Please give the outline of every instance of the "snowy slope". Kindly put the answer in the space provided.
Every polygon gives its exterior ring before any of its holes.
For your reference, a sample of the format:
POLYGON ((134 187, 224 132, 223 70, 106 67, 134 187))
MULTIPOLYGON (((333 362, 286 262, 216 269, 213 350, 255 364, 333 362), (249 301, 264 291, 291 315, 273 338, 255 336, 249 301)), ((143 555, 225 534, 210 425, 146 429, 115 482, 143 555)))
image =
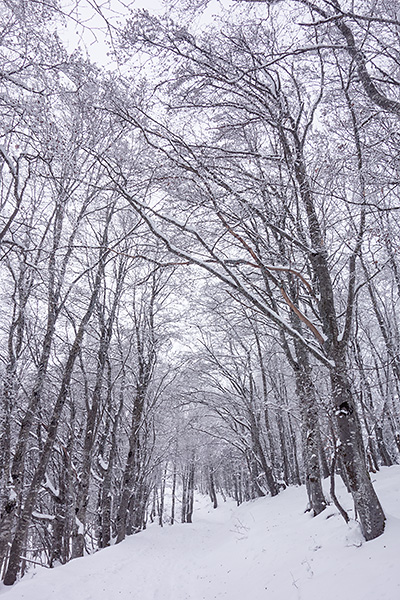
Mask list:
MULTIPOLYGON (((388 519, 385 536, 364 544, 356 523, 347 526, 332 505, 315 519, 303 511, 306 501, 304 488, 290 488, 273 498, 263 498, 236 508, 233 502, 222 503, 215 511, 203 497, 197 500, 193 524, 159 527, 154 525, 118 545, 52 570, 38 569, 32 578, 23 580, 12 588, 1 588, 3 600, 126 600, 211 600, 216 599, 243 600, 400 600, 400 466, 382 469, 373 479, 388 519)), ((347 509, 351 508, 351 501, 338 482, 338 494, 347 509)))

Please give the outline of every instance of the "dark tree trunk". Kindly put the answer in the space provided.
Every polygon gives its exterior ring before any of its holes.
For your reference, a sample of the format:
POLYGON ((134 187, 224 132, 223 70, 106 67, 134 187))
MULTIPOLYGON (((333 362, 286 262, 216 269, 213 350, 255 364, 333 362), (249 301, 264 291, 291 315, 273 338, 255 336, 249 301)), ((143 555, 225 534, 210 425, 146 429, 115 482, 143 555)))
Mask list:
POLYGON ((361 433, 361 429, 352 395, 350 383, 347 377, 345 359, 342 353, 337 352, 334 356, 335 366, 331 369, 330 374, 335 411, 336 427, 340 443, 339 450, 360 523, 362 532, 366 540, 371 540, 384 533, 385 517, 381 506, 372 484, 365 462, 365 452, 361 433))
POLYGON ((104 250, 102 249, 93 289, 87 309, 78 328, 75 338, 68 355, 59 392, 53 410, 48 428, 47 438, 40 455, 38 464, 34 472, 21 513, 19 517, 10 551, 8 567, 4 579, 4 585, 14 585, 20 568, 21 555, 24 543, 42 481, 45 475, 55 441, 63 409, 67 398, 75 362, 80 350, 85 331, 94 310, 104 272, 104 250))
POLYGON ((212 468, 210 468, 209 477, 209 490, 210 498, 213 504, 213 508, 216 509, 218 506, 218 504, 216 492, 214 481, 214 474, 212 468))
POLYGON ((175 510, 176 496, 176 492, 177 472, 176 461, 174 461, 173 469, 172 488, 171 493, 172 497, 171 506, 171 525, 174 524, 175 520, 175 510))

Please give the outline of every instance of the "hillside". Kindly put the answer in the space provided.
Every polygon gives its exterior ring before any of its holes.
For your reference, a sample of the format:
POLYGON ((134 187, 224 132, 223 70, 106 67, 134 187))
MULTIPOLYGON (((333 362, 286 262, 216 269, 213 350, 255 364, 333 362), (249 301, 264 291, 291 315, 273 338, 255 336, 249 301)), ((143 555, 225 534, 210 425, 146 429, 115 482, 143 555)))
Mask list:
MULTIPOLYGON (((348 527, 332 505, 315 519, 303 511, 306 501, 305 488, 290 488, 273 498, 264 498, 236 507, 232 501, 223 503, 214 511, 206 498, 197 497, 193 524, 160 527, 156 525, 118 545, 52 570, 38 569, 11 589, 1 588, 3 600, 126 600, 209 600, 226 598, 230 600, 299 600, 393 600, 400 597, 400 466, 383 469, 374 476, 375 485, 387 516, 385 536, 364 544, 355 521, 348 527)), ((350 499, 338 482, 338 494, 346 508, 351 511, 350 499)))

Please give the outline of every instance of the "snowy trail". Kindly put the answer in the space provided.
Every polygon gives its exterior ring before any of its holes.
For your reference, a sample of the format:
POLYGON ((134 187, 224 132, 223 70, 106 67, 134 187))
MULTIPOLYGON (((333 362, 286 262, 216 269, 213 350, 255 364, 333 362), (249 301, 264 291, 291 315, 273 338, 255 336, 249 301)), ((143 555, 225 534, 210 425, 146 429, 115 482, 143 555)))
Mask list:
MULTIPOLYGON (((140 534, 131 537, 121 544, 52 570, 39 569, 34 576, 19 583, 11 589, 2 588, 3 600, 211 600, 216 599, 247 600, 400 600, 400 467, 392 467, 377 474, 375 484, 388 518, 385 536, 364 544, 355 521, 348 527, 332 506, 314 519, 303 511, 306 501, 304 488, 290 488, 274 498, 265 498, 237 507, 230 501, 213 510, 205 498, 197 498, 193 524, 160 527, 153 525, 140 534)), ((338 491, 346 508, 351 510, 351 501, 339 484, 338 491)))

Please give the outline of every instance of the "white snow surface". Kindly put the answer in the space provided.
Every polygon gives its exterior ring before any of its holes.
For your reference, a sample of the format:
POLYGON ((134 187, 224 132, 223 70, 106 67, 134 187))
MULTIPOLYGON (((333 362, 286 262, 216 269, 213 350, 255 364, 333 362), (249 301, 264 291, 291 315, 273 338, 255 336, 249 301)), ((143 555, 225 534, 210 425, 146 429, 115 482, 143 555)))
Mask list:
MULTIPOLYGON (((273 498, 266 497, 238 506, 230 500, 213 509, 208 499, 200 496, 196 498, 193 524, 177 524, 161 528, 155 524, 117 545, 53 569, 37 568, 12 588, 0 588, 4 600, 211 600, 216 599, 243 600, 400 600, 400 465, 383 469, 372 477, 387 517, 385 535, 370 542, 363 542, 358 525, 354 520, 347 526, 332 504, 316 518, 305 512, 306 498, 304 487, 289 488, 273 498)), ((337 494, 351 515, 352 501, 338 481, 337 494)))

